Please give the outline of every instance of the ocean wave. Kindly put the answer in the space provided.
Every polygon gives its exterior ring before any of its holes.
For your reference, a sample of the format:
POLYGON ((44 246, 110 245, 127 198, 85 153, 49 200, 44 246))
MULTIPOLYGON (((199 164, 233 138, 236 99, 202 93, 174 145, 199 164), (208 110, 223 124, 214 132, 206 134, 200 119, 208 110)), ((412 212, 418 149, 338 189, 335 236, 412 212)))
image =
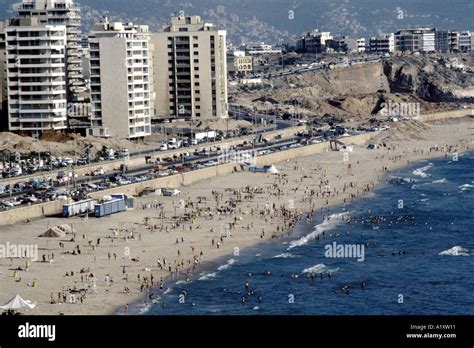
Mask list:
POLYGON ((424 178, 430 177, 431 175, 426 173, 426 171, 432 168, 434 164, 430 163, 428 165, 414 170, 412 173, 413 175, 418 176, 424 178))
POLYGON ((441 256, 469 256, 468 249, 466 249, 460 246, 454 246, 452 248, 439 253, 438 255, 441 256))
POLYGON ((221 271, 227 269, 237 261, 234 259, 229 259, 226 264, 221 266, 216 269, 219 271, 221 271))
POLYGON ((461 191, 471 190, 469 189, 474 188, 474 185, 470 184, 465 184, 458 187, 461 191))
POLYGON ((295 258, 296 256, 290 253, 283 253, 278 255, 277 255, 272 258, 295 258))
POLYGON ((208 280, 216 277, 217 274, 214 272, 212 273, 211 273, 203 275, 199 278, 197 279, 200 281, 208 280))
POLYGON ((287 250, 293 249, 293 248, 305 245, 306 244, 320 235, 324 232, 333 228, 340 224, 345 222, 345 218, 351 213, 345 212, 331 215, 325 218, 321 224, 315 226, 315 230, 307 235, 303 236, 296 240, 290 242, 290 244, 287 250))
POLYGON ((400 183, 398 184, 407 183, 416 183, 418 180, 411 178, 404 177, 400 176, 390 176, 389 182, 392 183, 400 183))
POLYGON ((184 280, 180 280, 175 283, 177 285, 178 285, 186 283, 184 280))
POLYGON ((147 305, 146 307, 140 309, 139 311, 139 315, 141 315, 147 313, 152 307, 151 305, 147 305))
POLYGON ((446 183, 449 181, 445 178, 442 179, 433 181, 432 184, 439 184, 446 183))
POLYGON ((306 273, 324 273, 329 272, 333 273, 339 271, 339 268, 330 268, 326 266, 327 265, 321 263, 309 268, 304 269, 302 272, 303 274, 306 273))

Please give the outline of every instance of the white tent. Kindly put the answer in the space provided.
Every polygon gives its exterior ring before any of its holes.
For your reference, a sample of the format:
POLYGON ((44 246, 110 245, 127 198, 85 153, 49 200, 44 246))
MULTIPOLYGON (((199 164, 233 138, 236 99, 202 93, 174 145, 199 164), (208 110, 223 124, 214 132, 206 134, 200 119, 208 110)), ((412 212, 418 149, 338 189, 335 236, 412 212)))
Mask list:
POLYGON ((9 310, 32 309, 35 308, 37 302, 33 303, 32 302, 27 300, 23 300, 20 295, 16 295, 16 296, 9 301, 9 302, 2 306, 0 306, 0 309, 9 310))
POLYGON ((269 166, 264 167, 266 171, 266 173, 273 174, 278 174, 279 172, 275 166, 273 165, 269 166))

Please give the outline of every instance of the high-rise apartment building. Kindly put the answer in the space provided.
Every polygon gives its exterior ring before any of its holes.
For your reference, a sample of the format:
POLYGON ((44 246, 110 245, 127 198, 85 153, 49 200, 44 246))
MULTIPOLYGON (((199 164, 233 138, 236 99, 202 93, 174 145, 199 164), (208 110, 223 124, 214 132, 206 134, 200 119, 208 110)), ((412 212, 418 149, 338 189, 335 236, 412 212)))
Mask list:
POLYGON ((151 34, 154 47, 154 82, 156 94, 155 106, 157 118, 211 119, 228 118, 226 43, 226 30, 218 30, 211 24, 203 22, 199 16, 187 16, 173 15, 170 24, 163 32, 151 34))
POLYGON ((24 132, 35 136, 46 130, 62 130, 67 128, 66 69, 66 26, 60 25, 49 25, 39 23, 37 18, 13 18, 6 29, 6 43, 8 102, 8 127, 10 131, 24 132))
POLYGON ((91 118, 91 127, 88 131, 88 135, 101 136, 107 136, 130 139, 142 138, 151 135, 151 120, 154 110, 154 101, 155 97, 153 87, 152 48, 148 26, 135 25, 131 23, 125 24, 119 22, 111 23, 106 19, 102 22, 94 26, 89 36, 90 56, 90 77, 92 113, 91 118))
POLYGON ((416 29, 406 29, 400 30, 395 33, 395 50, 405 52, 431 52, 435 51, 436 47, 435 41, 435 28, 418 28, 416 29))
POLYGON ((81 44, 81 33, 80 28, 81 24, 80 9, 78 5, 72 0, 22 0, 22 2, 13 5, 12 9, 16 12, 18 17, 32 17, 37 18, 39 24, 50 25, 62 25, 66 26, 67 36, 67 47, 66 51, 67 67, 67 79, 68 101, 80 101, 83 99, 82 94, 85 89, 82 75, 81 44))
POLYGON ((0 21, 0 130, 8 130, 8 116, 7 112, 8 96, 7 82, 6 67, 6 28, 9 21, 0 21))

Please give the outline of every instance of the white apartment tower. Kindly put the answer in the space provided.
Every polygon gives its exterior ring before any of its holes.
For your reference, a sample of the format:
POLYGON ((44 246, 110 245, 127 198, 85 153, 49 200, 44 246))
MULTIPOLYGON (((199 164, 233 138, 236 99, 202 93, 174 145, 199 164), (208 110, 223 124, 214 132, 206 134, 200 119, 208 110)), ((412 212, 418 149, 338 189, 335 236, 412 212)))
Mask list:
POLYGON ((173 15, 170 24, 163 32, 152 34, 152 41, 155 49, 154 56, 154 80, 156 95, 156 118, 182 118, 196 120, 228 118, 227 69, 226 46, 226 30, 218 30, 211 24, 203 22, 199 16, 189 16, 173 15))
POLYGON ((22 0, 22 2, 13 5, 12 9, 16 12, 18 17, 33 17, 38 19, 39 24, 50 25, 65 25, 67 33, 67 47, 66 51, 67 65, 67 79, 68 101, 82 101, 80 94, 85 91, 82 73, 81 44, 81 34, 80 27, 81 23, 80 10, 79 6, 71 0, 22 0))
POLYGON ((154 100, 152 58, 152 48, 148 26, 141 26, 130 23, 126 24, 118 22, 110 24, 107 17, 104 21, 94 26, 89 36, 90 56, 90 77, 92 110, 91 127, 88 131, 88 135, 117 137, 124 139, 136 139, 151 135, 151 120, 154 110, 154 100))
POLYGON ((8 130, 8 122, 7 107, 8 97, 7 99, 8 91, 7 86, 6 63, 6 28, 8 24, 8 21, 0 21, 0 130, 8 130))
POLYGON ((38 23, 37 18, 13 18, 6 29, 7 86, 8 90, 8 127, 10 131, 24 132, 31 135, 36 135, 47 130, 62 130, 67 128, 66 71, 66 27, 59 25, 47 25, 38 23))

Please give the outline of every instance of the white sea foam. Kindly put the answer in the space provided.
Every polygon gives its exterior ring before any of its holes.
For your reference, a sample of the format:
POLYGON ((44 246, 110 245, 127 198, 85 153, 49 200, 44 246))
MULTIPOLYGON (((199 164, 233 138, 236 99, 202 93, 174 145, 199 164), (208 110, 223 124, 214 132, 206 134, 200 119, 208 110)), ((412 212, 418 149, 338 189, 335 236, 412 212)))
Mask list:
POLYGON ((452 248, 439 253, 440 256, 469 256, 468 249, 466 249, 460 246, 454 246, 452 248))
POLYGON ((324 272, 322 273, 329 272, 333 273, 339 271, 339 268, 330 268, 326 266, 327 265, 321 263, 309 268, 304 269, 302 272, 303 273, 319 273, 324 272))
POLYGON ((212 273, 206 274, 201 276, 201 277, 197 279, 201 281, 212 279, 210 278, 215 278, 217 274, 214 272, 212 273))
POLYGON ((177 285, 183 284, 186 282, 184 280, 180 280, 175 283, 177 285))
POLYGON ((469 189, 474 188, 474 185, 469 184, 465 184, 460 186, 459 185, 459 189, 462 191, 471 190, 469 189))
POLYGON ((147 313, 151 308, 151 307, 152 306, 148 305, 145 307, 140 309, 139 312, 140 315, 147 313))
POLYGON ((435 184, 439 184, 446 183, 448 182, 446 178, 444 178, 442 179, 433 181, 432 183, 435 184))
POLYGON ((234 259, 229 259, 226 264, 221 266, 216 269, 219 271, 221 271, 227 269, 237 261, 234 259))
POLYGON ((410 183, 414 183, 418 181, 418 180, 411 178, 404 177, 400 176, 392 176, 390 177, 392 181, 401 182, 410 183))
POLYGON ((290 253, 283 253, 278 255, 277 255, 272 258, 295 258, 296 256, 290 253))
POLYGON ((289 250, 306 244, 320 235, 324 232, 333 228, 340 224, 345 222, 350 212, 345 212, 343 213, 334 214, 324 219, 324 221, 320 224, 315 226, 315 230, 307 235, 303 236, 296 240, 290 242, 290 246, 286 249, 289 250))
POLYGON ((431 175, 426 173, 426 171, 432 168, 433 164, 428 164, 428 165, 421 168, 416 169, 411 173, 414 175, 424 178, 430 177, 431 175))
POLYGON ((414 183, 418 182, 418 180, 411 178, 403 178, 403 181, 407 183, 414 183))

